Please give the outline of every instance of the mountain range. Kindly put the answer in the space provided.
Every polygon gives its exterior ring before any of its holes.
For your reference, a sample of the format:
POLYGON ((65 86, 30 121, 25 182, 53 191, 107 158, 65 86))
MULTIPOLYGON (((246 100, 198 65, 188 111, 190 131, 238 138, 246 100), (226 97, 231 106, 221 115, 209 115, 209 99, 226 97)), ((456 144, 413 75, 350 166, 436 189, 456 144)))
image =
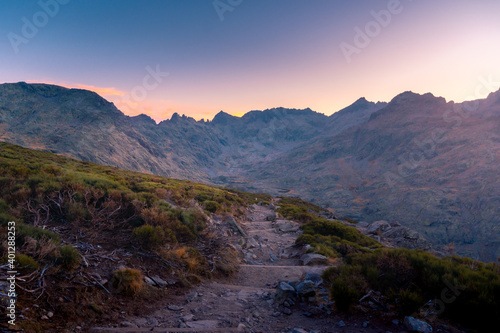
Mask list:
POLYGON ((131 117, 125 115, 112 104, 93 92, 44 84, 21 83, 0 85, 0 140, 31 148, 49 151, 86 161, 165 176, 281 195, 297 195, 331 209, 334 213, 367 222, 382 220, 398 222, 419 232, 438 247, 454 243, 457 253, 490 262, 500 256, 500 186, 498 182, 498 169, 500 154, 500 91, 491 94, 485 99, 455 104, 429 94, 422 95, 406 91, 387 102, 372 103, 362 97, 350 106, 329 116, 306 109, 275 108, 262 111, 251 111, 238 118, 221 111, 210 121, 200 121, 176 114, 170 119, 157 123, 146 115, 131 117))

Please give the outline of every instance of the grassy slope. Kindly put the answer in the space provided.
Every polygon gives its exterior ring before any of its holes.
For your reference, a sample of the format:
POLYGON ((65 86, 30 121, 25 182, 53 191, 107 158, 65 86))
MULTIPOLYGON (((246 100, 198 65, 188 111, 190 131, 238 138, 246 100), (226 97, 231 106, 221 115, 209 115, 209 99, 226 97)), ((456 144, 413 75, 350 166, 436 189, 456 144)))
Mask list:
MULTIPOLYGON (((45 268, 44 277, 19 285, 28 290, 38 290, 34 293, 20 292, 18 308, 26 307, 38 296, 38 303, 57 312, 52 323, 37 320, 43 314, 34 308, 24 315, 34 321, 25 320, 22 325, 33 331, 56 327, 59 320, 78 322, 86 318, 99 318, 105 312, 120 311, 112 305, 134 293, 137 304, 137 293, 148 302, 154 299, 147 287, 142 286, 141 274, 161 274, 175 272, 184 285, 218 274, 231 274, 234 270, 235 253, 212 234, 206 223, 209 212, 242 214, 242 208, 257 201, 270 202, 272 197, 264 194, 254 194, 112 168, 74 160, 49 153, 31 150, 0 142, 0 232, 6 235, 6 223, 12 220, 17 222, 16 244, 19 254, 17 258, 18 269, 22 274, 39 276, 45 268), (106 262, 94 269, 82 261, 82 254, 111 256, 119 248, 134 254, 118 263, 106 262), (89 281, 82 278, 97 272, 111 281, 106 285, 112 293, 108 294, 95 283, 88 289, 89 281), (129 271, 118 270, 119 266, 131 267, 129 271), (50 279, 56 282, 52 285, 45 283, 50 279), (71 300, 61 302, 61 296, 71 300), (40 280, 45 287, 40 289, 40 280)), ((310 244, 313 250, 331 257, 342 257, 346 264, 325 272, 324 277, 331 287, 331 295, 339 309, 349 310, 364 293, 371 289, 382 291, 392 303, 390 308, 409 315, 430 299, 443 298, 441 292, 450 284, 460 287, 460 294, 445 308, 444 315, 472 327, 488 326, 499 314, 500 282, 498 265, 480 263, 457 257, 440 259, 422 251, 388 249, 372 239, 338 221, 332 221, 316 216, 322 208, 296 198, 281 198, 278 211, 281 215, 302 222, 303 234, 297 240, 298 244, 310 244)), ((2 246, 0 256, 5 257, 6 246, 2 246)))
MULTIPOLYGON (((232 191, 191 182, 171 179, 78 161, 50 153, 27 149, 0 142, 0 235, 7 235, 7 222, 16 221, 16 267, 22 276, 36 277, 30 282, 18 281, 19 287, 33 292, 19 290, 18 309, 30 307, 24 315, 28 319, 17 323, 30 331, 44 331, 70 322, 87 321, 112 311, 118 299, 139 294, 147 301, 159 297, 161 293, 153 292, 142 284, 142 275, 178 276, 177 285, 186 285, 214 275, 229 275, 236 269, 235 252, 217 237, 217 230, 211 230, 207 221, 210 213, 239 215, 247 204, 256 200, 269 200, 270 196, 232 191), (40 321, 42 307, 57 314, 49 321, 40 321), (101 286, 95 275, 110 282, 101 286), (127 271, 119 270, 120 265, 128 267, 127 271), (41 308, 31 307, 34 302, 41 308)), ((0 257, 6 263, 7 247, 5 241, 0 250, 0 257)))
POLYGON ((387 248, 353 228, 338 221, 331 221, 315 215, 321 208, 296 198, 282 198, 278 211, 289 218, 301 221, 303 234, 297 238, 296 244, 310 244, 313 251, 332 257, 341 257, 345 264, 325 271, 323 277, 330 286, 331 297, 335 300, 337 309, 343 311, 354 311, 359 299, 372 290, 381 292, 388 304, 388 308, 383 311, 397 313, 402 316, 408 315, 425 316, 426 320, 432 320, 432 312, 473 329, 488 332, 495 323, 500 314, 500 266, 493 263, 483 263, 467 258, 455 256, 439 258, 422 250, 396 249, 387 248))

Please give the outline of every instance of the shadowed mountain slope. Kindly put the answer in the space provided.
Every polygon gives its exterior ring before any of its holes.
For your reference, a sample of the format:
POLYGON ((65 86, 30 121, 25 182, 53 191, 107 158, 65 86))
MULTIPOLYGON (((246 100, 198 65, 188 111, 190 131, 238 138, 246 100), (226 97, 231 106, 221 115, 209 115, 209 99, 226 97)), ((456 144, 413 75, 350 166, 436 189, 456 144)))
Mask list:
POLYGON ((500 92, 493 93, 486 99, 457 104, 429 94, 401 93, 389 103, 373 103, 361 98, 352 105, 328 117, 308 109, 301 110, 280 108, 249 112, 242 117, 235 117, 221 111, 211 122, 204 122, 176 114, 170 119, 157 124, 147 116, 128 117, 93 92, 41 84, 0 84, 0 140, 38 149, 47 150, 88 161, 167 176, 231 186, 236 188, 302 196, 317 203, 328 206, 340 214, 369 222, 382 219, 403 224, 422 233, 436 245, 455 243, 458 253, 493 261, 499 254, 500 187, 497 180, 500 151, 500 92))

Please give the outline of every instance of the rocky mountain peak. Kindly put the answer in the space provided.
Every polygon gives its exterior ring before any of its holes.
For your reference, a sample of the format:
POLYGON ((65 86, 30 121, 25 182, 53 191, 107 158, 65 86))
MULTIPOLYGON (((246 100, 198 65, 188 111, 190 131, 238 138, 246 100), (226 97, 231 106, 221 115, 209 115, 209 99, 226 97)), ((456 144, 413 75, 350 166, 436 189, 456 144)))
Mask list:
POLYGON ((223 111, 218 112, 212 121, 213 124, 224 125, 225 125, 229 122, 232 121, 238 117, 236 117, 231 115, 223 111))
POLYGON ((365 97, 361 97, 352 104, 337 112, 332 114, 329 118, 334 118, 339 117, 339 115, 347 114, 364 113, 368 112, 369 113, 373 112, 387 105, 387 102, 379 102, 375 103, 367 100, 365 97))
POLYGON ((437 101, 445 103, 447 102, 444 98, 435 96, 431 93, 420 94, 410 91, 406 91, 394 97, 389 103, 389 105, 400 104, 405 104, 409 105, 410 104, 430 102, 435 102, 437 101))
POLYGON ((156 123, 152 118, 145 114, 139 114, 139 115, 131 117, 129 118, 135 123, 141 123, 152 124, 156 124, 156 123))

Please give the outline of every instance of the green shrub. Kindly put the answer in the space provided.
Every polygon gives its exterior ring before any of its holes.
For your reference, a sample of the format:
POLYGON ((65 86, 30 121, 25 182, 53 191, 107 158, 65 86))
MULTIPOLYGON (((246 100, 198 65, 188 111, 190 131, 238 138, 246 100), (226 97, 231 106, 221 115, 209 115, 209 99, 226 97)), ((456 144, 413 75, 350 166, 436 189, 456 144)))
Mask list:
POLYGON ((0 225, 7 226, 8 222, 13 221, 19 220, 13 216, 5 212, 0 212, 0 225))
POLYGON ((215 213, 219 208, 220 210, 220 204, 217 202, 208 200, 203 202, 204 206, 204 208, 208 211, 212 213, 215 213))
POLYGON ((65 216, 67 220, 72 222, 75 221, 83 220, 89 218, 90 218, 90 212, 85 208, 83 203, 77 202, 68 202, 65 206, 65 216))
POLYGON ((60 257, 58 259, 61 266, 66 269, 71 269, 80 265, 81 261, 81 256, 79 252, 73 246, 69 245, 66 245, 59 248, 60 257))
POLYGON ((42 238, 46 238, 51 240, 56 244, 60 244, 60 239, 59 235, 53 232, 37 227, 31 226, 26 224, 18 223, 16 226, 16 239, 19 244, 23 244, 25 237, 30 237, 36 240, 41 240, 42 238))
POLYGON ((280 202, 277 204, 281 207, 290 206, 295 206, 299 208, 303 209, 306 211, 310 211, 318 213, 326 210, 312 203, 303 200, 298 197, 280 197, 280 202))
POLYGON ((413 313, 419 309, 425 303, 423 299, 422 295, 416 292, 404 289, 399 291, 399 309, 403 315, 409 315, 413 313))
POLYGON ((355 294, 352 289, 358 289, 361 295, 367 288, 379 291, 391 298, 402 314, 409 314, 414 312, 429 299, 444 300, 453 299, 446 303, 442 315, 465 325, 469 325, 473 328, 486 330, 500 314, 500 277, 498 265, 475 262, 471 259, 454 257, 450 258, 438 258, 422 250, 394 249, 378 249, 372 252, 364 252, 347 255, 344 259, 346 264, 336 268, 326 270, 323 275, 326 282, 332 284, 332 297, 341 297, 341 307, 345 309, 351 296, 355 294), (366 285, 353 282, 362 279, 366 285))
POLYGON ((317 238, 312 235, 308 234, 302 234, 296 239, 295 244, 298 245, 304 245, 309 244, 311 245, 315 243, 317 238))
POLYGON ((163 245, 166 241, 166 237, 165 232, 162 227, 158 226, 154 227, 150 225, 143 225, 134 229, 133 232, 134 236, 138 239, 142 246, 147 249, 156 249, 163 245))
POLYGON ((178 224, 174 229, 175 236, 179 241, 186 242, 191 242, 195 240, 196 240, 196 236, 189 227, 185 226, 187 225, 178 224))
POLYGON ((351 277, 341 277, 334 280, 331 286, 330 292, 332 297, 335 301, 335 305, 339 311, 345 312, 349 311, 353 304, 359 300, 362 296, 362 294, 359 287, 351 277))
POLYGON ((326 236, 336 236, 341 239, 349 241, 365 247, 381 247, 380 243, 371 238, 364 235, 353 227, 347 226, 337 221, 330 221, 326 219, 322 218, 316 218, 315 220, 302 226, 304 233, 309 234, 318 234, 326 236))
POLYGON ((6 213, 10 208, 10 207, 1 197, 0 199, 0 213, 6 213))
POLYGON ((139 227, 145 224, 145 222, 143 218, 139 216, 135 217, 134 217, 128 220, 128 224, 132 227, 137 228, 135 227, 139 227))
POLYGON ((181 213, 180 220, 183 224, 189 228, 193 234, 197 236, 199 232, 203 230, 205 226, 206 219, 204 215, 200 210, 193 208, 188 208, 181 213))
POLYGON ((38 264, 31 256, 23 254, 19 254, 17 255, 16 256, 16 261, 18 265, 18 267, 22 269, 35 270, 40 266, 38 264))

